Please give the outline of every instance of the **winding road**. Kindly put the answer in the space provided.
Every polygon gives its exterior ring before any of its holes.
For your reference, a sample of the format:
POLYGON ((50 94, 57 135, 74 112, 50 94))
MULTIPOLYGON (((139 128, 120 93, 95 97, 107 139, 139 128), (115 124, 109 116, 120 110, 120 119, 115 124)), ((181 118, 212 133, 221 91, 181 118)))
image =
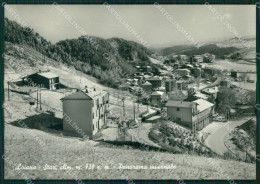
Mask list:
POLYGON ((133 129, 128 130, 129 132, 132 136, 133 141, 134 141, 145 144, 151 146, 159 148, 161 148, 160 146, 151 140, 150 141, 149 134, 149 133, 152 128, 152 123, 142 123, 140 127, 133 129))
POLYGON ((228 152, 228 150, 224 143, 225 141, 226 136, 233 130, 234 130, 234 128, 243 124, 249 120, 253 118, 251 117, 245 117, 239 120, 228 121, 226 124, 220 127, 214 131, 206 138, 205 143, 207 146, 217 153, 222 155, 226 152, 228 152))

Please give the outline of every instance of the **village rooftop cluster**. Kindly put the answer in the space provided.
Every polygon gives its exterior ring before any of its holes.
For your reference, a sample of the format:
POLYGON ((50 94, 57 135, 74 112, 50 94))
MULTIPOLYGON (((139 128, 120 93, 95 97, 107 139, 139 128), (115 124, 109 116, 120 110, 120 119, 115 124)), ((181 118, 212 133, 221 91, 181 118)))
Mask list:
MULTIPOLYGON (((194 133, 202 129, 206 126, 210 124, 213 120, 225 122, 229 116, 222 116, 215 113, 214 109, 218 92, 221 85, 230 88, 240 88, 232 82, 237 81, 255 82, 253 80, 240 77, 240 73, 236 71, 230 71, 227 73, 233 81, 220 77, 219 70, 205 67, 204 63, 212 63, 216 60, 214 55, 207 53, 203 55, 196 55, 189 57, 185 55, 172 55, 170 59, 166 59, 160 63, 160 68, 156 70, 150 66, 136 66, 137 72, 131 77, 127 78, 125 82, 120 86, 120 90, 129 92, 138 97, 137 104, 142 104, 147 106, 147 111, 136 116, 131 121, 137 126, 141 123, 149 122, 152 123, 158 123, 161 119, 166 117, 167 119, 184 127, 194 133)), ((95 88, 89 88, 87 83, 85 89, 74 89, 74 92, 62 98, 64 118, 63 119, 63 131, 78 134, 78 133, 71 125, 71 121, 75 122, 91 139, 107 125, 107 118, 112 119, 117 119, 117 123, 123 126, 124 122, 129 125, 130 122, 126 122, 126 119, 120 119, 109 113, 109 93, 95 88)), ((33 83, 50 90, 58 90, 65 87, 60 81, 59 76, 48 71, 39 71, 22 78, 22 83, 33 83)), ((241 109, 246 110, 240 105, 238 109, 233 109, 226 114, 239 113, 241 109)), ((38 95, 37 97, 37 107, 38 105, 38 95)))

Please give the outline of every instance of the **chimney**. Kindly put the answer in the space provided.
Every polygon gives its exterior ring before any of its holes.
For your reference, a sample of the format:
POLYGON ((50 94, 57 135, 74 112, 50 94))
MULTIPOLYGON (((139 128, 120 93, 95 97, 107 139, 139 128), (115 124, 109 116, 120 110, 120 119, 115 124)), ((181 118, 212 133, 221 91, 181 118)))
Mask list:
POLYGON ((87 94, 89 92, 87 88, 85 91, 87 94))

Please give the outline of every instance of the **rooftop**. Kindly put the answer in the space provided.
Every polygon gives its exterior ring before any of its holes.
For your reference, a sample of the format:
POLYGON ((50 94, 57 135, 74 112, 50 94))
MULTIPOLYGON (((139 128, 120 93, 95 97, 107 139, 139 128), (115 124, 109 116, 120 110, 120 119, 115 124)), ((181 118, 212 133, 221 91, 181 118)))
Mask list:
POLYGON ((179 69, 176 71, 188 71, 189 72, 191 70, 185 69, 179 69))
POLYGON ((159 81, 163 80, 158 77, 154 76, 155 77, 151 77, 145 80, 148 80, 146 81, 155 80, 159 81))
POLYGON ((152 93, 151 96, 155 96, 159 95, 160 96, 164 94, 164 92, 160 91, 156 91, 152 93))
POLYGON ((166 104, 165 106, 168 107, 180 107, 191 108, 193 104, 192 102, 183 101, 179 101, 169 100, 166 104))
POLYGON ((166 82, 175 82, 177 80, 169 78, 168 78, 167 77, 166 82))
POLYGON ((192 101, 194 102, 198 105, 197 108, 199 112, 201 112, 215 105, 207 101, 202 99, 197 99, 199 100, 192 101))
POLYGON ((218 92, 218 90, 219 92, 218 87, 212 87, 214 88, 209 88, 202 90, 204 92, 210 94, 214 94, 218 92))
POLYGON ((142 86, 147 85, 153 85, 149 82, 147 81, 141 85, 144 85, 142 86))
POLYGON ((59 76, 50 72, 39 72, 41 73, 37 73, 37 74, 42 76, 46 78, 50 78, 49 79, 60 77, 59 76))
POLYGON ((205 100, 209 98, 206 96, 206 95, 199 92, 196 92, 194 96, 198 98, 205 99, 205 100))
POLYGON ((201 55, 194 55, 195 58, 203 58, 203 56, 201 55))
POLYGON ((92 92, 90 88, 89 90, 88 88, 89 92, 86 92, 86 89, 82 90, 81 90, 75 93, 69 95, 62 98, 60 99, 63 100, 91 100, 96 98, 97 97, 103 96, 108 92, 102 91, 97 91, 93 89, 92 88, 92 92))

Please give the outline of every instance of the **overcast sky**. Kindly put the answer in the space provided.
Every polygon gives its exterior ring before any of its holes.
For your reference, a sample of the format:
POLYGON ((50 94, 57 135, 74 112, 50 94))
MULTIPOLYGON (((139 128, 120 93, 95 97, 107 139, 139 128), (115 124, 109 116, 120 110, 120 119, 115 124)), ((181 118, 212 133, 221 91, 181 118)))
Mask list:
MULTIPOLYGON (((152 47, 159 47, 180 44, 189 44, 185 36, 177 30, 176 26, 172 25, 162 13, 152 5, 111 5, 135 31, 152 47)), ((228 28, 220 22, 212 12, 203 5, 162 5, 175 20, 197 41, 201 43, 216 40, 222 40, 234 37, 228 28)), ((75 29, 53 5, 9 5, 22 20, 26 21, 28 25, 45 38, 53 43, 62 40, 80 37, 81 33, 75 29)), ((106 38, 117 37, 123 38, 129 40, 138 41, 138 39, 131 33, 102 5, 60 5, 72 18, 75 21, 90 35, 106 38)), ((255 9, 255 5, 218 5, 213 6, 236 30, 242 36, 255 36, 256 28, 255 9)), ((17 19, 5 10, 5 16, 12 20, 17 19)))

